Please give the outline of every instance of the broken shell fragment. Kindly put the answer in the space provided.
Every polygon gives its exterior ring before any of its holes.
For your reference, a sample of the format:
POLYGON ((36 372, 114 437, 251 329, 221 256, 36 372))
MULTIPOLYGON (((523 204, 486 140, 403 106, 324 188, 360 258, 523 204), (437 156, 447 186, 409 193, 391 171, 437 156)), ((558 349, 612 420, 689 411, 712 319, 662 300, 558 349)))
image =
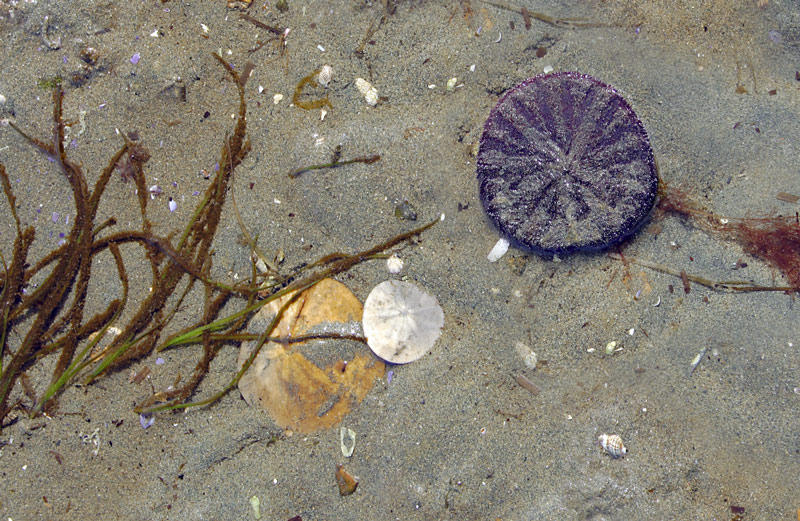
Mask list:
POLYGON ((331 80, 333 71, 331 66, 327 65, 323 65, 319 72, 317 81, 322 87, 327 87, 331 80))
POLYGON ((501 258, 508 251, 510 244, 508 240, 504 238, 500 238, 495 244, 487 256, 488 262, 495 262, 501 258))
POLYGON ((352 476, 344 470, 342 464, 337 464, 335 476, 340 495, 345 496, 350 495, 355 492, 359 482, 352 476))
POLYGON ((364 96, 365 100, 369 105, 374 106, 377 104, 378 98, 378 94, 376 89, 367 81, 362 78, 356 78, 355 83, 356 87, 361 93, 364 96))
POLYGON ((404 364, 416 360, 432 347, 440 335, 444 320, 443 311, 434 297, 426 293, 413 283, 390 280, 381 283, 372 290, 365 302, 362 322, 364 332, 369 346, 375 354, 384 360, 396 364, 404 364))
POLYGON ((517 342, 515 345, 515 349, 518 354, 523 360, 526 367, 530 369, 535 369, 538 362, 538 358, 536 353, 528 346, 522 342, 517 342))
POLYGON ((601 447, 613 458, 619 458, 625 455, 628 451, 619 435, 614 435, 602 434, 598 437, 598 441, 601 447))
POLYGON ((340 429, 340 448, 343 456, 348 458, 352 456, 354 451, 356 439, 356 433, 351 429, 341 426, 340 429))

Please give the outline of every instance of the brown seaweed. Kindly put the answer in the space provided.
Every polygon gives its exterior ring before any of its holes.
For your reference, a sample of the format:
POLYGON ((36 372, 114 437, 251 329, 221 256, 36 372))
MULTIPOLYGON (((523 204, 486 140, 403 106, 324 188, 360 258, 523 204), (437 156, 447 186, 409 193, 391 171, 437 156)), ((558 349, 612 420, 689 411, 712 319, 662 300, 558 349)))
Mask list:
MULTIPOLYGON (((793 293, 800 291, 800 217, 779 215, 751 218, 733 218, 720 216, 706 209, 696 202, 685 190, 670 187, 662 182, 659 189, 659 199, 656 210, 662 215, 669 213, 681 216, 700 228, 713 235, 737 243, 748 253, 780 271, 789 283, 789 287, 775 286, 774 290, 793 293)), ((760 291, 764 291, 765 286, 758 286, 760 291)))
MULTIPOLYGON (((28 367, 48 355, 58 353, 50 384, 33 410, 41 410, 79 371, 96 358, 85 359, 93 340, 76 355, 77 347, 102 332, 118 317, 127 299, 127 277, 118 244, 131 241, 142 246, 153 272, 153 289, 89 375, 87 382, 106 371, 118 369, 152 351, 171 313, 166 313, 165 304, 183 278, 190 277, 189 287, 197 279, 217 293, 253 295, 255 290, 243 286, 230 288, 211 283, 203 274, 207 272, 211 247, 233 171, 249 151, 245 121, 246 109, 242 82, 237 74, 224 60, 215 55, 239 88, 239 116, 232 135, 226 138, 221 154, 221 167, 177 245, 173 245, 169 239, 153 235, 146 214, 147 195, 142 168, 150 155, 144 146, 127 140, 112 157, 91 191, 80 166, 69 158, 64 148, 63 91, 58 85, 53 94, 53 142, 43 141, 29 135, 15 124, 11 124, 30 144, 53 160, 70 186, 77 215, 64 243, 30 267, 27 256, 35 235, 33 226, 23 228, 16 213, 16 201, 4 166, 0 164, 0 178, 17 230, 10 266, 3 260, 3 272, 0 278, 0 362, 0 422, 21 402, 11 403, 13 386, 28 367), (116 223, 111 219, 99 224, 95 223, 100 200, 116 167, 137 184, 143 229, 119 232, 103 237, 98 236, 116 223), (112 301, 105 310, 85 320, 84 311, 94 255, 107 250, 114 256, 124 297, 112 301), (27 327, 18 346, 10 347, 8 332, 22 322, 27 327), (46 269, 50 272, 34 291, 25 291, 32 278, 46 269)), ((211 318, 220 311, 218 304, 206 310, 211 318)))
MULTIPOLYGON (((321 279, 342 272, 426 230, 437 221, 397 236, 367 250, 353 255, 334 253, 281 278, 276 276, 267 290, 259 286, 255 270, 251 279, 232 286, 210 279, 212 246, 236 168, 251 150, 246 135, 246 104, 243 91, 246 80, 218 55, 213 55, 225 69, 239 92, 239 111, 233 131, 223 139, 217 173, 195 209, 189 224, 177 239, 155 235, 147 215, 147 193, 143 168, 150 154, 143 145, 123 137, 125 143, 114 153, 91 190, 80 165, 70 160, 64 148, 63 93, 59 85, 53 92, 53 142, 42 141, 11 124, 32 146, 52 159, 70 186, 77 214, 65 242, 34 262, 27 258, 36 234, 33 226, 23 226, 16 212, 16 200, 5 167, 0 163, 0 181, 17 230, 10 260, 0 256, 0 429, 5 425, 10 412, 16 409, 34 414, 53 408, 57 395, 80 377, 87 385, 108 372, 117 371, 159 349, 179 344, 201 343, 203 351, 189 379, 182 387, 152 396, 138 410, 159 404, 167 408, 210 403, 232 388, 249 365, 238 371, 232 382, 209 399, 189 404, 184 402, 192 396, 222 346, 247 336, 242 332, 252 314, 265 303, 284 294, 313 285, 321 279), (95 223, 101 198, 116 168, 136 184, 142 223, 140 229, 112 231, 116 224, 114 217, 95 223), (114 339, 101 352, 93 352, 106 331, 119 320, 128 303, 128 275, 119 247, 123 244, 136 245, 150 268, 152 290, 140 303, 114 339), (108 251, 115 263, 122 294, 93 316, 83 316, 95 255, 108 251), (158 345, 163 332, 197 281, 204 285, 205 294, 203 315, 192 327, 158 345), (48 386, 38 392, 28 379, 25 371, 49 356, 58 356, 48 386), (224 306, 234 297, 245 301, 242 310, 219 319, 224 306), (15 345, 10 345, 9 332, 14 328, 24 329, 15 345), (24 388, 20 398, 15 398, 14 391, 17 380, 24 388), (30 289, 34 278, 45 278, 34 289, 30 289)), ((271 334, 270 328, 260 335, 263 343, 271 334)))

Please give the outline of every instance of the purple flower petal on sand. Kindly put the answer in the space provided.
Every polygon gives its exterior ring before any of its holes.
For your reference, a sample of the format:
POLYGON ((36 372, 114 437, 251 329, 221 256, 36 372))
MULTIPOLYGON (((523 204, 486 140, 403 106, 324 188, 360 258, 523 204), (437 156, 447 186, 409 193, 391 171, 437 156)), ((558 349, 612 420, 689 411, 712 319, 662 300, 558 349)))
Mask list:
POLYGON ((140 414, 140 423, 143 429, 146 429, 153 425, 155 419, 154 416, 147 414, 140 414))
POLYGON ((393 378, 393 376, 394 372, 391 370, 387 372, 387 384, 390 384, 393 378))
POLYGON ((130 59, 130 62, 135 65, 140 61, 140 53, 136 52, 138 53, 134 53, 130 59))

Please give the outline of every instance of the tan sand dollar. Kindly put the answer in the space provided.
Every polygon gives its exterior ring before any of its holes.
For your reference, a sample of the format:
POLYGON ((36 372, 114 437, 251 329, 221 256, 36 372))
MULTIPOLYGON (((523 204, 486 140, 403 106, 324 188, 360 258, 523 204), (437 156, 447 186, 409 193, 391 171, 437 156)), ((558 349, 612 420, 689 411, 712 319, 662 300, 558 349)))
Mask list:
MULTIPOLYGON (((279 426, 301 433, 312 432, 338 425, 354 406, 361 402, 376 380, 383 376, 385 364, 368 353, 360 342, 341 340, 311 340, 306 342, 292 343, 269 342, 265 344, 239 382, 238 386, 243 397, 249 405, 264 409, 279 426)), ((270 336, 288 338, 322 332, 355 333, 361 316, 361 304, 353 293, 341 283, 330 279, 323 280, 302 292, 286 310, 270 336)), ((295 294, 290 294, 266 304, 251 322, 255 332, 260 332, 295 294)), ((256 346, 256 342, 243 342, 239 356, 239 368, 248 359, 256 346)))
POLYGON ((368 344, 375 354, 384 360, 396 364, 404 364, 418 359, 433 346, 440 334, 444 319, 443 312, 436 299, 412 283, 394 280, 390 280, 381 283, 374 288, 365 301, 362 321, 364 332, 368 344))

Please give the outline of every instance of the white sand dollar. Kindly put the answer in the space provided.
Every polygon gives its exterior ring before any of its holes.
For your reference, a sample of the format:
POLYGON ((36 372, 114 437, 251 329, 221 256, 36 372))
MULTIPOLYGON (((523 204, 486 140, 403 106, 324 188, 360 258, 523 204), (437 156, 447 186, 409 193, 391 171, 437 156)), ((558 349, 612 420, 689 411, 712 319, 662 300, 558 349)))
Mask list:
POLYGON ((396 364, 404 364, 416 360, 432 347, 440 335, 444 319, 443 312, 436 299, 411 283, 394 280, 390 280, 381 283, 372 290, 365 302, 362 322, 365 335, 369 346, 375 354, 384 360, 396 364))

